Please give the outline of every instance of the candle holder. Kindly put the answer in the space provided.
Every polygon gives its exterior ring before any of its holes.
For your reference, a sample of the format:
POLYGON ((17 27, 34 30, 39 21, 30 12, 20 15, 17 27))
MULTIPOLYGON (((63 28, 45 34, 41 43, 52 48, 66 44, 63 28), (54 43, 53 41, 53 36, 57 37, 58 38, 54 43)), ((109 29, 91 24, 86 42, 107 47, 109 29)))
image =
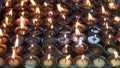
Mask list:
POLYGON ((11 52, 13 48, 15 50, 15 54, 18 55, 22 54, 24 51, 22 46, 12 46, 11 49, 12 47, 11 52))
POLYGON ((67 25, 64 26, 60 25, 62 26, 58 26, 58 29, 59 33, 64 34, 69 34, 73 31, 72 30, 71 26, 67 25))
POLYGON ((78 55, 80 56, 77 56, 74 58, 75 66, 82 68, 85 68, 89 66, 90 62, 89 58, 83 55, 78 55))
POLYGON ((59 35, 57 39, 59 43, 63 45, 64 44, 69 44, 71 42, 70 37, 71 36, 67 34, 66 38, 65 35, 66 34, 61 34, 60 37, 59 35))
POLYGON ((119 27, 120 23, 120 17, 116 16, 114 18, 113 16, 112 22, 114 25, 119 27))
POLYGON ((63 15, 59 15, 56 20, 57 23, 61 25, 66 25, 70 23, 70 20, 68 16, 63 15))
POLYGON ((40 45, 36 44, 29 44, 26 49, 26 53, 34 55, 38 55, 40 53, 41 49, 40 45))
MULTIPOLYGON (((80 32, 84 32, 87 28, 86 25, 79 23, 78 28, 80 32)), ((73 25, 72 28, 74 30, 77 28, 75 26, 77 25, 73 25)))
POLYGON ((73 60, 69 55, 67 56, 62 56, 58 58, 57 63, 58 61, 58 66, 64 68, 68 68, 73 64, 73 60))
POLYGON ((57 39, 53 37, 49 36, 46 36, 42 39, 43 45, 50 44, 56 44, 57 43, 57 39))
POLYGON ((8 34, 4 34, 0 36, 0 43, 7 43, 9 39, 9 35, 8 34))
POLYGON ((92 35, 88 35, 87 41, 89 42, 87 43, 94 44, 98 44, 101 40, 100 36, 96 34, 92 35))
POLYGON ((26 26, 23 27, 25 28, 21 28, 19 25, 15 30, 15 33, 19 35, 26 35, 29 31, 28 27, 26 26))
POLYGON ((102 31, 101 30, 100 26, 96 25, 92 26, 91 26, 88 28, 89 32, 89 33, 93 33, 98 34, 102 31))
POLYGON ((19 18, 14 22, 18 25, 21 25, 21 21, 25 23, 22 24, 27 25, 30 23, 28 19, 22 16, 19 17, 21 18, 19 18))
POLYGON ((5 62, 3 58, 1 56, 0 59, 0 67, 4 66, 5 64, 5 62))
POLYGON ((68 55, 72 53, 72 49, 71 46, 66 44, 67 45, 60 45, 58 48, 60 54, 64 55, 68 55))
POLYGON ((28 36, 25 40, 28 44, 32 44, 36 43, 36 44, 40 42, 41 38, 38 37, 40 36, 31 35, 33 36, 28 36))
POLYGON ((56 61, 54 57, 52 55, 51 57, 49 53, 48 55, 46 55, 41 58, 40 59, 41 62, 39 63, 43 66, 41 67, 49 68, 54 67, 52 66, 56 65, 56 61))
POLYGON ((23 1, 19 1, 16 5, 16 7, 15 8, 20 11, 25 10, 27 8, 27 4, 23 1))
POLYGON ((95 67, 99 67, 97 68, 103 67, 107 64, 106 63, 105 57, 98 55, 99 56, 94 56, 92 59, 92 63, 94 66, 95 67))
POLYGON ((42 24, 43 22, 43 20, 41 18, 35 17, 31 19, 32 23, 31 22, 32 26, 38 26, 42 24))
POLYGON ((80 43, 76 43, 72 45, 72 47, 73 51, 74 51, 78 54, 84 54, 88 49, 88 48, 87 44, 81 41, 78 42, 80 43))
POLYGON ((77 43, 79 40, 84 41, 86 40, 86 38, 85 34, 81 33, 77 35, 75 34, 77 33, 73 33, 72 36, 72 40, 77 43))
POLYGON ((13 59, 12 56, 7 57, 6 60, 8 66, 13 68, 18 67, 21 65, 22 65, 23 60, 22 59, 20 56, 15 55, 15 57, 13 59))
POLYGON ((43 54, 48 55, 48 54, 53 55, 54 55, 56 51, 56 47, 52 45, 48 44, 46 46, 45 44, 42 48, 43 52, 43 54))
MULTIPOLYGON (((22 36, 18 36, 19 40, 19 45, 21 45, 23 43, 24 39, 22 36)), ((17 37, 15 36, 13 36, 10 40, 11 43, 15 44, 15 41, 17 37)))
POLYGON ((113 55, 112 55, 108 57, 107 60, 108 64, 112 67, 117 67, 115 68, 120 67, 120 57, 117 57, 113 55))
POLYGON ((118 46, 112 45, 106 45, 104 48, 106 53, 109 55, 114 54, 115 51, 119 53, 119 51, 120 51, 118 46))
POLYGON ((38 57, 34 55, 28 55, 23 58, 24 61, 23 65, 24 63, 24 67, 29 67, 34 68, 38 66, 40 62, 38 57))
POLYGON ((89 53, 93 55, 98 55, 103 53, 104 52, 103 48, 104 49, 100 44, 93 44, 95 45, 90 45, 88 49, 89 53))
POLYGON ((31 35, 36 35, 34 36, 38 35, 41 35, 42 34, 44 29, 41 27, 37 26, 33 28, 32 28, 30 32, 31 35))
POLYGON ((108 3, 108 8, 112 10, 117 10, 119 6, 116 4, 112 2, 108 3))
POLYGON ((54 7, 53 5, 47 2, 44 2, 43 6, 41 7, 45 9, 42 10, 45 12, 52 11, 54 7))
POLYGON ((113 45, 116 41, 115 37, 111 34, 105 34, 102 38, 104 44, 109 45, 113 45))
POLYGON ((4 44, 0 44, 0 55, 3 55, 7 50, 7 46, 4 44))

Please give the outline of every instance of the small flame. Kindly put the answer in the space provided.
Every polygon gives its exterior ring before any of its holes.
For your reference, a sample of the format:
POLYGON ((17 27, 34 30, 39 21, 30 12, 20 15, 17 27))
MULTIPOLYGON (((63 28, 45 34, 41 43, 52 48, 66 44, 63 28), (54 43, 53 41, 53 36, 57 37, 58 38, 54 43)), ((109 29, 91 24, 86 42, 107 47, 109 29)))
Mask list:
POLYGON ((35 10, 36 14, 40 14, 40 8, 38 7, 36 7, 36 12, 35 10))
POLYGON ((59 12, 63 12, 64 10, 64 8, 60 5, 62 4, 57 4, 57 8, 59 12))
POLYGON ((50 60, 51 56, 49 53, 47 59, 50 60))
POLYGON ((9 6, 9 2, 8 0, 5 4, 6 8, 7 7, 9 6))
POLYGON ((13 47, 12 52, 12 59, 16 58, 15 57, 15 49, 13 47))
POLYGON ((34 44, 31 44, 31 47, 34 47, 34 44))
POLYGON ((109 39, 113 36, 109 34, 109 39))
POLYGON ((19 44, 19 37, 20 36, 16 35, 15 43, 15 47, 17 47, 19 44))
POLYGON ((118 56, 118 52, 116 51, 114 51, 115 58, 119 57, 118 56))
POLYGON ((65 46, 66 50, 68 46, 70 46, 66 44, 65 46))
POLYGON ((79 40, 78 44, 81 45, 82 44, 82 40, 79 40))
POLYGON ((49 16, 52 16, 53 14, 52 10, 51 12, 50 10, 48 13, 49 16))
POLYGON ((67 38, 67 34, 65 32, 64 37, 65 38, 67 38))
POLYGON ((25 21, 23 16, 21 16, 20 19, 20 27, 23 28, 24 28, 25 21))
POLYGON ((51 29, 55 28, 53 27, 55 26, 51 25, 51 29))
POLYGON ((38 22, 38 21, 37 17, 36 19, 33 19, 33 23, 38 22))
POLYGON ((118 22, 120 22, 120 17, 116 16, 115 18, 114 16, 114 20, 118 22))
POLYGON ((66 55, 66 60, 68 60, 71 56, 69 54, 67 57, 66 55))
POLYGON ((25 14, 24 10, 21 14, 23 17, 25 14))
POLYGON ((24 1, 21 1, 21 6, 24 6, 24 1))
POLYGON ((118 5, 113 2, 110 2, 108 5, 110 9, 117 9, 118 7, 118 5))
POLYGON ((1 28, 0 31, 0 36, 3 36, 3 33, 1 28))
POLYGON ((49 46, 48 49, 51 49, 51 46, 49 46))
POLYGON ((80 25, 81 24, 77 21, 75 25, 75 28, 78 28, 80 25))
POLYGON ((83 54, 81 58, 83 61, 85 57, 83 54))
POLYGON ((50 24, 52 24, 52 20, 53 22, 52 18, 49 18, 47 19, 50 24))
POLYGON ((109 28, 108 22, 105 22, 106 29, 110 29, 109 28))
POLYGON ((34 6, 36 6, 36 4, 34 0, 30 0, 31 4, 34 6))
POLYGON ((101 6, 102 14, 106 14, 106 11, 103 5, 101 6))
POLYGON ((30 59, 33 59, 32 55, 31 57, 30 55, 30 59))
POLYGON ((5 23, 8 24, 9 18, 7 17, 5 17, 5 23))
POLYGON ((3 27, 6 28, 6 24, 4 23, 3 22, 3 27))
POLYGON ((86 0, 86 4, 87 6, 91 6, 91 4, 90 0, 86 0))
POLYGON ((62 18, 65 19, 66 19, 66 17, 63 13, 62 15, 62 18))
POLYGON ((44 2, 44 5, 47 6, 48 6, 47 2, 44 2))
POLYGON ((11 9, 8 14, 12 16, 13 10, 14 9, 11 9))
POLYGON ((75 29, 75 34, 78 35, 80 35, 80 32, 78 28, 75 29))
POLYGON ((88 20, 93 20, 93 18, 91 14, 89 12, 88 14, 88 20))

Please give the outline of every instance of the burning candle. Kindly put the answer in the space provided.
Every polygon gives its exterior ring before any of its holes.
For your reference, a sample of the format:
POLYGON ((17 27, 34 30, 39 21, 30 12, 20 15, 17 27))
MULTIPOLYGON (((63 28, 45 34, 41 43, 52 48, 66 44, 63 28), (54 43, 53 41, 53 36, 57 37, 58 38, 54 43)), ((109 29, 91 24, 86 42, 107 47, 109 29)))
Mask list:
POLYGON ((74 44, 75 45, 72 45, 73 50, 77 53, 80 54, 82 54, 86 52, 88 48, 87 43, 86 45, 83 41, 82 43, 82 40, 79 40, 79 42, 74 44))
POLYGON ((46 17, 45 24, 47 27, 48 28, 50 28, 55 22, 53 18, 52 17, 48 17, 47 19, 46 17))
POLYGON ((18 14, 18 15, 23 17, 27 19, 28 17, 29 19, 30 15, 28 11, 20 11, 18 14))
POLYGON ((39 7, 36 7, 35 9, 35 13, 34 11, 32 15, 35 17, 39 17, 38 18, 42 17, 43 14, 39 7))
POLYGON ((104 57, 102 56, 95 56, 94 58, 93 56, 92 62, 95 67, 100 68, 105 66, 106 62, 104 57))
POLYGON ((43 6, 41 7, 45 9, 42 10, 45 12, 52 11, 54 7, 53 5, 47 2, 44 2, 43 6))
POLYGON ((111 9, 115 10, 118 9, 118 5, 113 2, 109 2, 111 3, 108 3, 108 8, 111 9))
POLYGON ((3 34, 3 32, 1 28, 0 31, 0 43, 6 43, 9 39, 9 35, 7 34, 3 34))
POLYGON ((112 55, 109 57, 108 58, 108 62, 110 66, 115 67, 120 67, 120 57, 118 55, 118 51, 117 53, 115 50, 114 55, 112 55))
POLYGON ((45 35, 48 36, 54 36, 58 33, 56 29, 55 30, 54 25, 51 25, 50 29, 48 26, 48 30, 47 28, 45 35))
POLYGON ((32 26, 38 26, 42 24, 43 22, 41 18, 35 17, 34 18, 33 17, 31 21, 33 22, 31 22, 32 26))
POLYGON ((6 34, 10 32, 9 28, 7 27, 5 23, 2 23, 2 27, 0 27, 4 34, 5 32, 6 34))
POLYGON ((15 50, 13 48, 12 55, 8 57, 7 57, 6 61, 8 65, 9 66, 15 68, 13 67, 17 67, 21 65, 22 63, 23 62, 21 57, 16 55, 15 54, 15 50))
POLYGON ((59 52, 64 55, 67 55, 72 53, 72 49, 70 45, 66 44, 67 45, 62 45, 58 47, 59 52))
POLYGON ((100 12, 101 17, 105 17, 109 15, 108 10, 107 12, 102 4, 100 12))
POLYGON ((117 52, 119 52, 119 47, 114 45, 107 45, 103 48, 105 48, 105 52, 110 55, 113 54, 114 54, 115 50, 117 52))
POLYGON ((89 13, 88 12, 88 17, 86 17, 86 24, 91 25, 93 25, 97 23, 95 18, 89 13))
POLYGON ((15 12, 13 15, 13 8, 12 8, 6 12, 5 17, 9 17, 10 18, 11 17, 12 19, 15 15, 15 12))
POLYGON ((107 45, 112 45, 116 42, 115 37, 111 34, 106 34, 101 38, 103 39, 103 43, 105 43, 107 45))
POLYGON ((56 63, 56 59, 55 61, 54 57, 49 54, 47 55, 42 57, 40 60, 43 67, 48 68, 53 67, 56 63))
POLYGON ((12 2, 10 1, 6 1, 4 7, 8 9, 12 6, 12 2))
POLYGON ((7 50, 7 46, 4 44, 0 44, 0 55, 3 55, 7 50))
POLYGON ((43 28, 39 26, 35 26, 37 27, 32 28, 30 32, 31 35, 39 36, 40 35, 43 33, 43 28))
POLYGON ((40 61, 39 63, 39 58, 37 56, 33 55, 27 55, 29 56, 25 56, 23 60, 24 60, 24 67, 29 68, 35 68, 38 64, 39 66, 40 61))
POLYGON ((25 20, 22 16, 20 19, 20 26, 18 26, 15 30, 15 32, 19 35, 26 35, 27 34, 29 29, 27 28, 29 27, 25 26, 25 20))
POLYGON ((93 7, 90 1, 91 0, 85 0, 83 3, 82 7, 85 9, 91 9, 93 7))
POLYGON ((78 67, 82 68, 86 68, 89 64, 89 58, 83 55, 79 55, 81 56, 76 56, 74 59, 75 65, 78 67))
POLYGON ((68 56, 63 56, 59 58, 58 59, 58 66, 64 68, 68 68, 72 65, 73 61, 70 55, 66 55, 68 56))
POLYGON ((57 3, 58 14, 61 13, 59 14, 63 14, 67 15, 69 13, 68 9, 61 7, 63 6, 59 3, 58 5, 57 3))
POLYGON ((21 25, 21 22, 23 22, 23 25, 28 25, 29 24, 29 20, 23 16, 19 16, 21 17, 17 19, 16 22, 17 25, 21 25))
POLYGON ((49 54, 54 55, 54 54, 56 51, 56 47, 52 45, 46 44, 48 45, 46 45, 42 47, 43 53, 43 54, 48 55, 49 54))
POLYGON ((17 3, 15 8, 18 10, 25 10, 27 7, 26 3, 22 0, 21 1, 17 3))
POLYGON ((11 27, 14 23, 13 24, 13 19, 7 16, 6 16, 2 22, 3 25, 5 22, 6 26, 7 27, 11 27))
POLYGON ((37 8, 35 7, 40 7, 40 4, 37 4, 34 0, 30 0, 31 5, 30 3, 29 8, 29 9, 33 11, 37 8))
POLYGON ((29 54, 38 55, 40 53, 41 49, 40 45, 36 44, 30 44, 32 45, 28 45, 27 48, 26 52, 29 54))
POLYGON ((17 34, 16 37, 15 42, 13 47, 12 45, 12 49, 14 49, 16 54, 17 54, 17 55, 22 53, 23 49, 20 45, 20 43, 19 36, 17 34))
POLYGON ((120 24, 120 17, 116 16, 112 19, 112 23, 116 25, 117 26, 119 26, 120 24))

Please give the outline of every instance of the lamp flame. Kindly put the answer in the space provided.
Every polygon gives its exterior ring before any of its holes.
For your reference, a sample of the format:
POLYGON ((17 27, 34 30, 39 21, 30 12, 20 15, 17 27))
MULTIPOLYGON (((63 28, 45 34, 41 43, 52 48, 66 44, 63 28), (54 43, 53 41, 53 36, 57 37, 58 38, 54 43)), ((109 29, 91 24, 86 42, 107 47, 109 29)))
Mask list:
POLYGON ((114 16, 114 20, 118 22, 120 22, 120 17, 116 16, 115 18, 114 16))
POLYGON ((63 12, 64 10, 64 8, 60 5, 62 4, 57 4, 57 8, 59 12, 63 12))
POLYGON ((86 4, 87 6, 91 6, 91 4, 90 0, 86 0, 86 4))
POLYGON ((36 6, 36 4, 34 0, 30 0, 31 4, 34 6, 36 6))
POLYGON ((53 14, 52 10, 51 12, 50 10, 48 13, 49 16, 52 16, 53 14))
POLYGON ((0 36, 3 36, 3 33, 1 28, 0 31, 0 36))
POLYGON ((38 7, 36 7, 36 12, 35 10, 36 14, 40 14, 40 8, 38 7))
POLYGON ((118 56, 118 52, 116 51, 114 51, 115 58, 119 57, 118 56))
POLYGON ((88 20, 93 20, 93 18, 91 14, 89 12, 88 14, 88 20))
POLYGON ((19 44, 19 37, 20 36, 16 35, 15 43, 15 47, 17 47, 19 44))
POLYGON ((106 14, 106 11, 103 5, 101 6, 102 14, 106 14))
POLYGON ((25 21, 23 16, 21 16, 20 19, 20 27, 23 28, 24 28, 25 21))
POLYGON ((6 8, 7 7, 9 6, 9 2, 8 0, 5 4, 6 8))
POLYGON ((66 55, 66 60, 68 60, 71 56, 69 54, 67 57, 66 55))
POLYGON ((15 49, 13 47, 12 52, 12 59, 16 58, 15 57, 15 49))
POLYGON ((24 6, 24 1, 21 1, 21 6, 24 6))
POLYGON ((13 10, 14 9, 11 9, 8 14, 12 16, 13 10))
POLYGON ((44 5, 47 6, 48 6, 47 2, 44 2, 44 5))
POLYGON ((82 54, 81 59, 84 60, 85 56, 83 55, 82 54))
POLYGON ((51 56, 49 53, 47 59, 50 60, 51 56))
POLYGON ((8 24, 9 18, 7 17, 5 17, 5 23, 8 24))

